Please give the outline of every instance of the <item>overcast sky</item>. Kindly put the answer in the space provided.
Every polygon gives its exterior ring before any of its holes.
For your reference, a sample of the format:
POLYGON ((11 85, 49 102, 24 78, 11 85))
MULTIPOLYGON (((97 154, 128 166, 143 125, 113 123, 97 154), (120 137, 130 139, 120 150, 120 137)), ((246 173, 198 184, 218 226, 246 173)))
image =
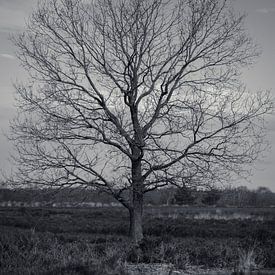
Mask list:
MULTIPOLYGON (((37 0, 0 0, 0 169, 5 171, 10 169, 8 161, 8 157, 11 151, 12 147, 3 134, 8 132, 9 119, 13 117, 15 113, 13 95, 14 97, 14 90, 12 84, 16 79, 24 80, 24 74, 14 54, 15 49, 9 39, 9 35, 23 31, 25 23, 28 16, 35 7, 37 0)), ((253 67, 245 71, 242 78, 244 82, 250 90, 271 90, 274 99, 275 97, 275 19, 275 0, 235 0, 233 3, 236 10, 247 13, 246 25, 248 32, 260 46, 262 50, 262 54, 253 67)), ((253 169, 253 174, 249 182, 242 180, 234 184, 246 185, 250 188, 257 188, 257 186, 266 186, 275 192, 275 115, 269 118, 268 123, 269 132, 268 137, 271 147, 265 154, 265 158, 258 161, 253 169)))

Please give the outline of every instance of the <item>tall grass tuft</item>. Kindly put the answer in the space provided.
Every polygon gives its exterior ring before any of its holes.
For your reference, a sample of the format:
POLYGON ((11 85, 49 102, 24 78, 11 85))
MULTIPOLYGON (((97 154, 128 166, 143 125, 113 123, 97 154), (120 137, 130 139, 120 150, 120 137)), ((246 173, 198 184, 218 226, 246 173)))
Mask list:
POLYGON ((257 270, 263 268, 265 264, 265 261, 262 249, 259 246, 255 241, 253 244, 246 248, 239 248, 238 251, 238 261, 233 274, 247 274, 255 270, 257 270))

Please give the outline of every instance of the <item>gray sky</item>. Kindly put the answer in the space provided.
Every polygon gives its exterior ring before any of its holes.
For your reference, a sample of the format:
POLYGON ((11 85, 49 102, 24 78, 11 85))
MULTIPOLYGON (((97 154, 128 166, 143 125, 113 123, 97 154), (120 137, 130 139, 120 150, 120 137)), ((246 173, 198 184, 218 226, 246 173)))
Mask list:
MULTIPOLYGON (((15 113, 13 96, 14 92, 12 84, 16 79, 24 80, 24 73, 14 55, 15 50, 12 44, 9 40, 9 36, 14 33, 18 33, 24 29, 25 21, 28 16, 35 7, 37 0, 0 0, 0 169, 5 171, 10 169, 8 158, 12 148, 3 133, 8 133, 9 120, 13 117, 15 113)), ((235 9, 247 14, 246 24, 248 32, 260 46, 262 50, 262 54, 255 64, 244 72, 242 77, 244 82, 250 90, 271 90, 275 102, 275 8, 275 0, 234 0, 235 9)), ((258 161, 253 169, 253 174, 249 182, 241 180, 236 184, 246 185, 250 188, 255 188, 258 186, 266 186, 275 192, 275 115, 268 118, 268 124, 269 132, 268 137, 271 147, 265 154, 265 158, 258 161)))

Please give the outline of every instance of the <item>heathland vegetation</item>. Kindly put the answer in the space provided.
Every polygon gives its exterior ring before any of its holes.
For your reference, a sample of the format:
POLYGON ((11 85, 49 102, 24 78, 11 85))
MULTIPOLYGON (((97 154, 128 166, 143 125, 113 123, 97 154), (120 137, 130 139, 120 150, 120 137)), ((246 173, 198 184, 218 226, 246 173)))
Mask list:
MULTIPOLYGON (((201 215, 203 209, 186 209, 182 213, 180 208, 151 208, 145 209, 144 222, 145 240, 137 251, 127 236, 129 228, 127 212, 121 208, 81 209, 2 208, 0 212, 0 232, 0 263, 2 274, 130 274, 128 270, 141 264, 165 264, 174 270, 189 270, 194 268, 223 269, 231 272, 235 271, 275 267, 275 237, 274 230, 275 222, 273 209, 256 211, 252 208, 247 212, 240 209, 219 209, 220 220, 213 217, 208 219, 201 215), (230 218, 230 213, 238 213, 240 217, 230 218), (189 212, 189 216, 185 214, 189 212)), ((204 214, 208 209, 203 208, 204 214)))
MULTIPOLYGON (((0 207, 0 265, 2 274, 153 274, 151 270, 149 273, 141 273, 148 268, 155 269, 156 274, 173 274, 172 271, 189 272, 193 271, 193 274, 203 274, 206 270, 226 272, 222 274, 242 274, 241 271, 275 268, 275 208, 267 207, 251 207, 241 208, 236 206, 218 207, 203 205, 182 206, 176 205, 152 205, 158 196, 163 199, 164 194, 155 193, 155 197, 147 198, 151 204, 146 206, 143 220, 145 237, 143 243, 137 248, 128 238, 129 224, 128 212, 122 207, 106 207, 108 198, 101 195, 102 203, 101 207, 77 207, 76 203, 81 190, 75 190, 68 195, 67 191, 56 193, 56 201, 63 202, 71 197, 71 201, 66 208, 40 207, 0 207)), ((23 201, 22 192, 25 191, 25 200, 27 200, 27 190, 21 190, 14 191, 2 190, 2 199, 12 194, 23 201)), ((91 192, 89 200, 100 197, 91 192)), ((39 198, 38 190, 35 197, 39 198)), ((248 192, 265 193, 257 191, 248 192)), ((209 195, 207 191, 203 196, 209 195)))

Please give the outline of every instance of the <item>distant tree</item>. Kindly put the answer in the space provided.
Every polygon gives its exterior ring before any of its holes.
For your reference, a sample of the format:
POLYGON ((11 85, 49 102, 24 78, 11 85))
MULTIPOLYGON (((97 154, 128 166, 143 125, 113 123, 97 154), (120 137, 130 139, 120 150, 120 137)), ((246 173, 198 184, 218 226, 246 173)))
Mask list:
POLYGON ((256 206, 262 207, 265 206, 275 205, 275 194, 271 192, 271 190, 269 188, 265 187, 258 187, 256 191, 255 190, 256 200, 256 206))
POLYGON ((161 191, 160 204, 164 204, 168 205, 172 204, 174 200, 174 196, 177 190, 177 188, 173 187, 167 187, 169 188, 164 188, 159 191, 161 191))
POLYGON ((19 116, 12 124, 12 136, 17 152, 14 158, 16 170, 9 181, 19 185, 57 188, 79 186, 89 189, 99 189, 111 195, 129 210, 131 236, 137 244, 143 237, 142 221, 144 193, 169 185, 181 186, 214 184, 218 181, 227 180, 232 173, 241 174, 246 164, 250 164, 264 148, 263 118, 272 108, 268 93, 248 93, 240 82, 239 77, 242 68, 252 63, 258 52, 243 28, 244 16, 234 14, 227 0, 184 0, 180 1, 166 0, 96 0, 92 1, 70 0, 43 0, 30 19, 26 31, 14 39, 18 52, 18 56, 30 77, 28 84, 16 84, 18 110, 19 116))
POLYGON ((258 200, 257 191, 256 193, 253 189, 253 191, 250 191, 250 193, 247 205, 249 206, 253 206, 256 207, 257 205, 258 200))
POLYGON ((268 194, 272 193, 270 189, 266 187, 261 186, 257 188, 256 192, 260 194, 268 194))
POLYGON ((221 191, 215 189, 211 189, 211 190, 205 192, 205 193, 202 199, 202 203, 208 205, 216 205, 219 200, 221 197, 221 191))
POLYGON ((178 188, 175 193, 174 196, 173 201, 175 204, 184 205, 188 205, 193 204, 196 198, 194 195, 194 190, 191 190, 191 189, 184 186, 185 187, 178 188))
POLYGON ((246 205, 250 195, 250 190, 245 186, 240 186, 235 189, 235 206, 237 206, 242 207, 246 205))

